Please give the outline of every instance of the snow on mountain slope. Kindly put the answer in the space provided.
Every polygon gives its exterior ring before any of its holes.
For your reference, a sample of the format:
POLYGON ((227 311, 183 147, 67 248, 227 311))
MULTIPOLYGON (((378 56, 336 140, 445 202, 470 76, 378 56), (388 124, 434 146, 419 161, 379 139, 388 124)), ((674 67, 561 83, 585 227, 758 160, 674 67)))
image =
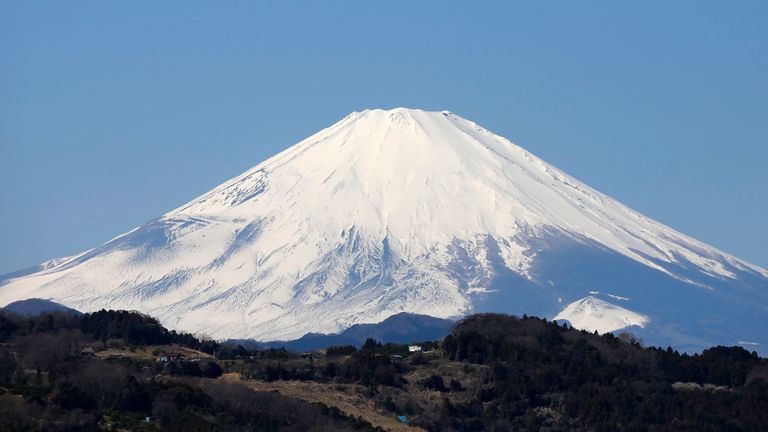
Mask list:
POLYGON ((634 326, 644 327, 648 321, 648 317, 592 296, 588 296, 570 304, 552 319, 557 320, 566 320, 574 327, 583 330, 605 333, 623 329, 627 327, 634 326))
POLYGON ((583 297, 587 291, 620 288, 651 321, 665 326, 661 340, 694 346, 730 337, 708 327, 714 312, 725 322, 738 312, 749 319, 741 339, 764 340, 754 334, 768 325, 768 272, 717 250, 643 216, 587 186, 508 141, 455 114, 398 108, 354 113, 184 205, 93 250, 4 281, 0 287, 0 304, 31 297, 51 298, 82 311, 109 308, 137 309, 155 315, 172 328, 204 332, 219 338, 293 339, 309 332, 333 333, 358 323, 378 322, 396 313, 409 312, 448 318, 483 310, 555 316, 562 308, 562 298, 568 303, 583 297), (694 320, 677 326, 680 317, 694 320))

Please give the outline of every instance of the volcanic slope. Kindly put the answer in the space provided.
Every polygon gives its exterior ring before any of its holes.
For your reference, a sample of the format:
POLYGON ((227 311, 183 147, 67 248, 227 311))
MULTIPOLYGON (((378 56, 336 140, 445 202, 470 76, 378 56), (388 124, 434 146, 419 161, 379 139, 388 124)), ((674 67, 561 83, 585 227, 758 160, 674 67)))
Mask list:
POLYGON ((553 167, 517 145, 453 113, 399 108, 356 112, 182 206, 92 250, 12 274, 0 285, 0 305, 31 297, 51 299, 84 312, 105 308, 138 310, 155 316, 172 328, 209 334, 217 338, 295 339, 307 333, 335 333, 354 324, 378 322, 401 311, 451 319, 475 311, 493 311, 554 317, 588 298, 591 328, 616 328, 615 311, 644 318, 624 321, 648 343, 667 344, 686 349, 745 341, 763 352, 768 342, 768 272, 675 231, 632 210, 553 167), (606 327, 592 321, 602 316, 612 320, 606 327))

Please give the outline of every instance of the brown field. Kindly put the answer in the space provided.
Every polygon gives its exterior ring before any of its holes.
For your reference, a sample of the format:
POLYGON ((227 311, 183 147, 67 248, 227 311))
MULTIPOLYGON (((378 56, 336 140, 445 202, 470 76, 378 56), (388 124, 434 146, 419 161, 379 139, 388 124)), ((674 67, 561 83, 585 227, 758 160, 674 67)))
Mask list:
POLYGON ((313 382, 291 381, 282 381, 268 382, 252 380, 241 380, 238 374, 226 374, 219 379, 238 382, 256 391, 266 392, 277 391, 286 396, 311 402, 317 402, 337 408, 346 414, 355 417, 360 417, 374 426, 380 427, 388 431, 424 431, 420 428, 407 426, 401 423, 390 413, 376 408, 371 398, 366 395, 366 390, 364 386, 349 384, 328 384, 313 382))

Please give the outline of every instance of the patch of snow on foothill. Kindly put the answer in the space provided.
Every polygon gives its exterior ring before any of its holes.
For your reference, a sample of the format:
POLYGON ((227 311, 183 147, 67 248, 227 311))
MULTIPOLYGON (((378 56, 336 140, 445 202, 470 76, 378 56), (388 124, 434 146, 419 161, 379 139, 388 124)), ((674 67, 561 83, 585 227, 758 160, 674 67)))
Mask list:
POLYGON ((592 332, 596 330, 599 333, 606 333, 632 326, 644 327, 649 321, 648 317, 625 308, 605 301, 592 296, 589 296, 578 300, 566 306, 553 320, 566 320, 575 328, 592 332))

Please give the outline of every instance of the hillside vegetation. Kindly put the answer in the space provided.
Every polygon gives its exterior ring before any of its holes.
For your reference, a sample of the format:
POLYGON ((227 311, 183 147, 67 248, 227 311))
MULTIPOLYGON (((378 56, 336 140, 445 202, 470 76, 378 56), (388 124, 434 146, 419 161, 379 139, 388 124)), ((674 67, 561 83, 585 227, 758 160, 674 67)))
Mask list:
POLYGON ((0 430, 359 430, 404 430, 408 427, 434 431, 523 430, 562 431, 759 431, 768 423, 768 361, 739 347, 714 347, 696 355, 681 354, 671 349, 645 348, 630 335, 592 334, 531 317, 484 314, 464 318, 444 340, 419 342, 420 352, 411 352, 405 344, 382 344, 371 338, 360 348, 347 344, 313 352, 297 353, 278 348, 250 349, 236 345, 223 345, 167 330, 151 317, 125 311, 103 311, 78 317, 49 314, 32 318, 0 314, 0 430))

